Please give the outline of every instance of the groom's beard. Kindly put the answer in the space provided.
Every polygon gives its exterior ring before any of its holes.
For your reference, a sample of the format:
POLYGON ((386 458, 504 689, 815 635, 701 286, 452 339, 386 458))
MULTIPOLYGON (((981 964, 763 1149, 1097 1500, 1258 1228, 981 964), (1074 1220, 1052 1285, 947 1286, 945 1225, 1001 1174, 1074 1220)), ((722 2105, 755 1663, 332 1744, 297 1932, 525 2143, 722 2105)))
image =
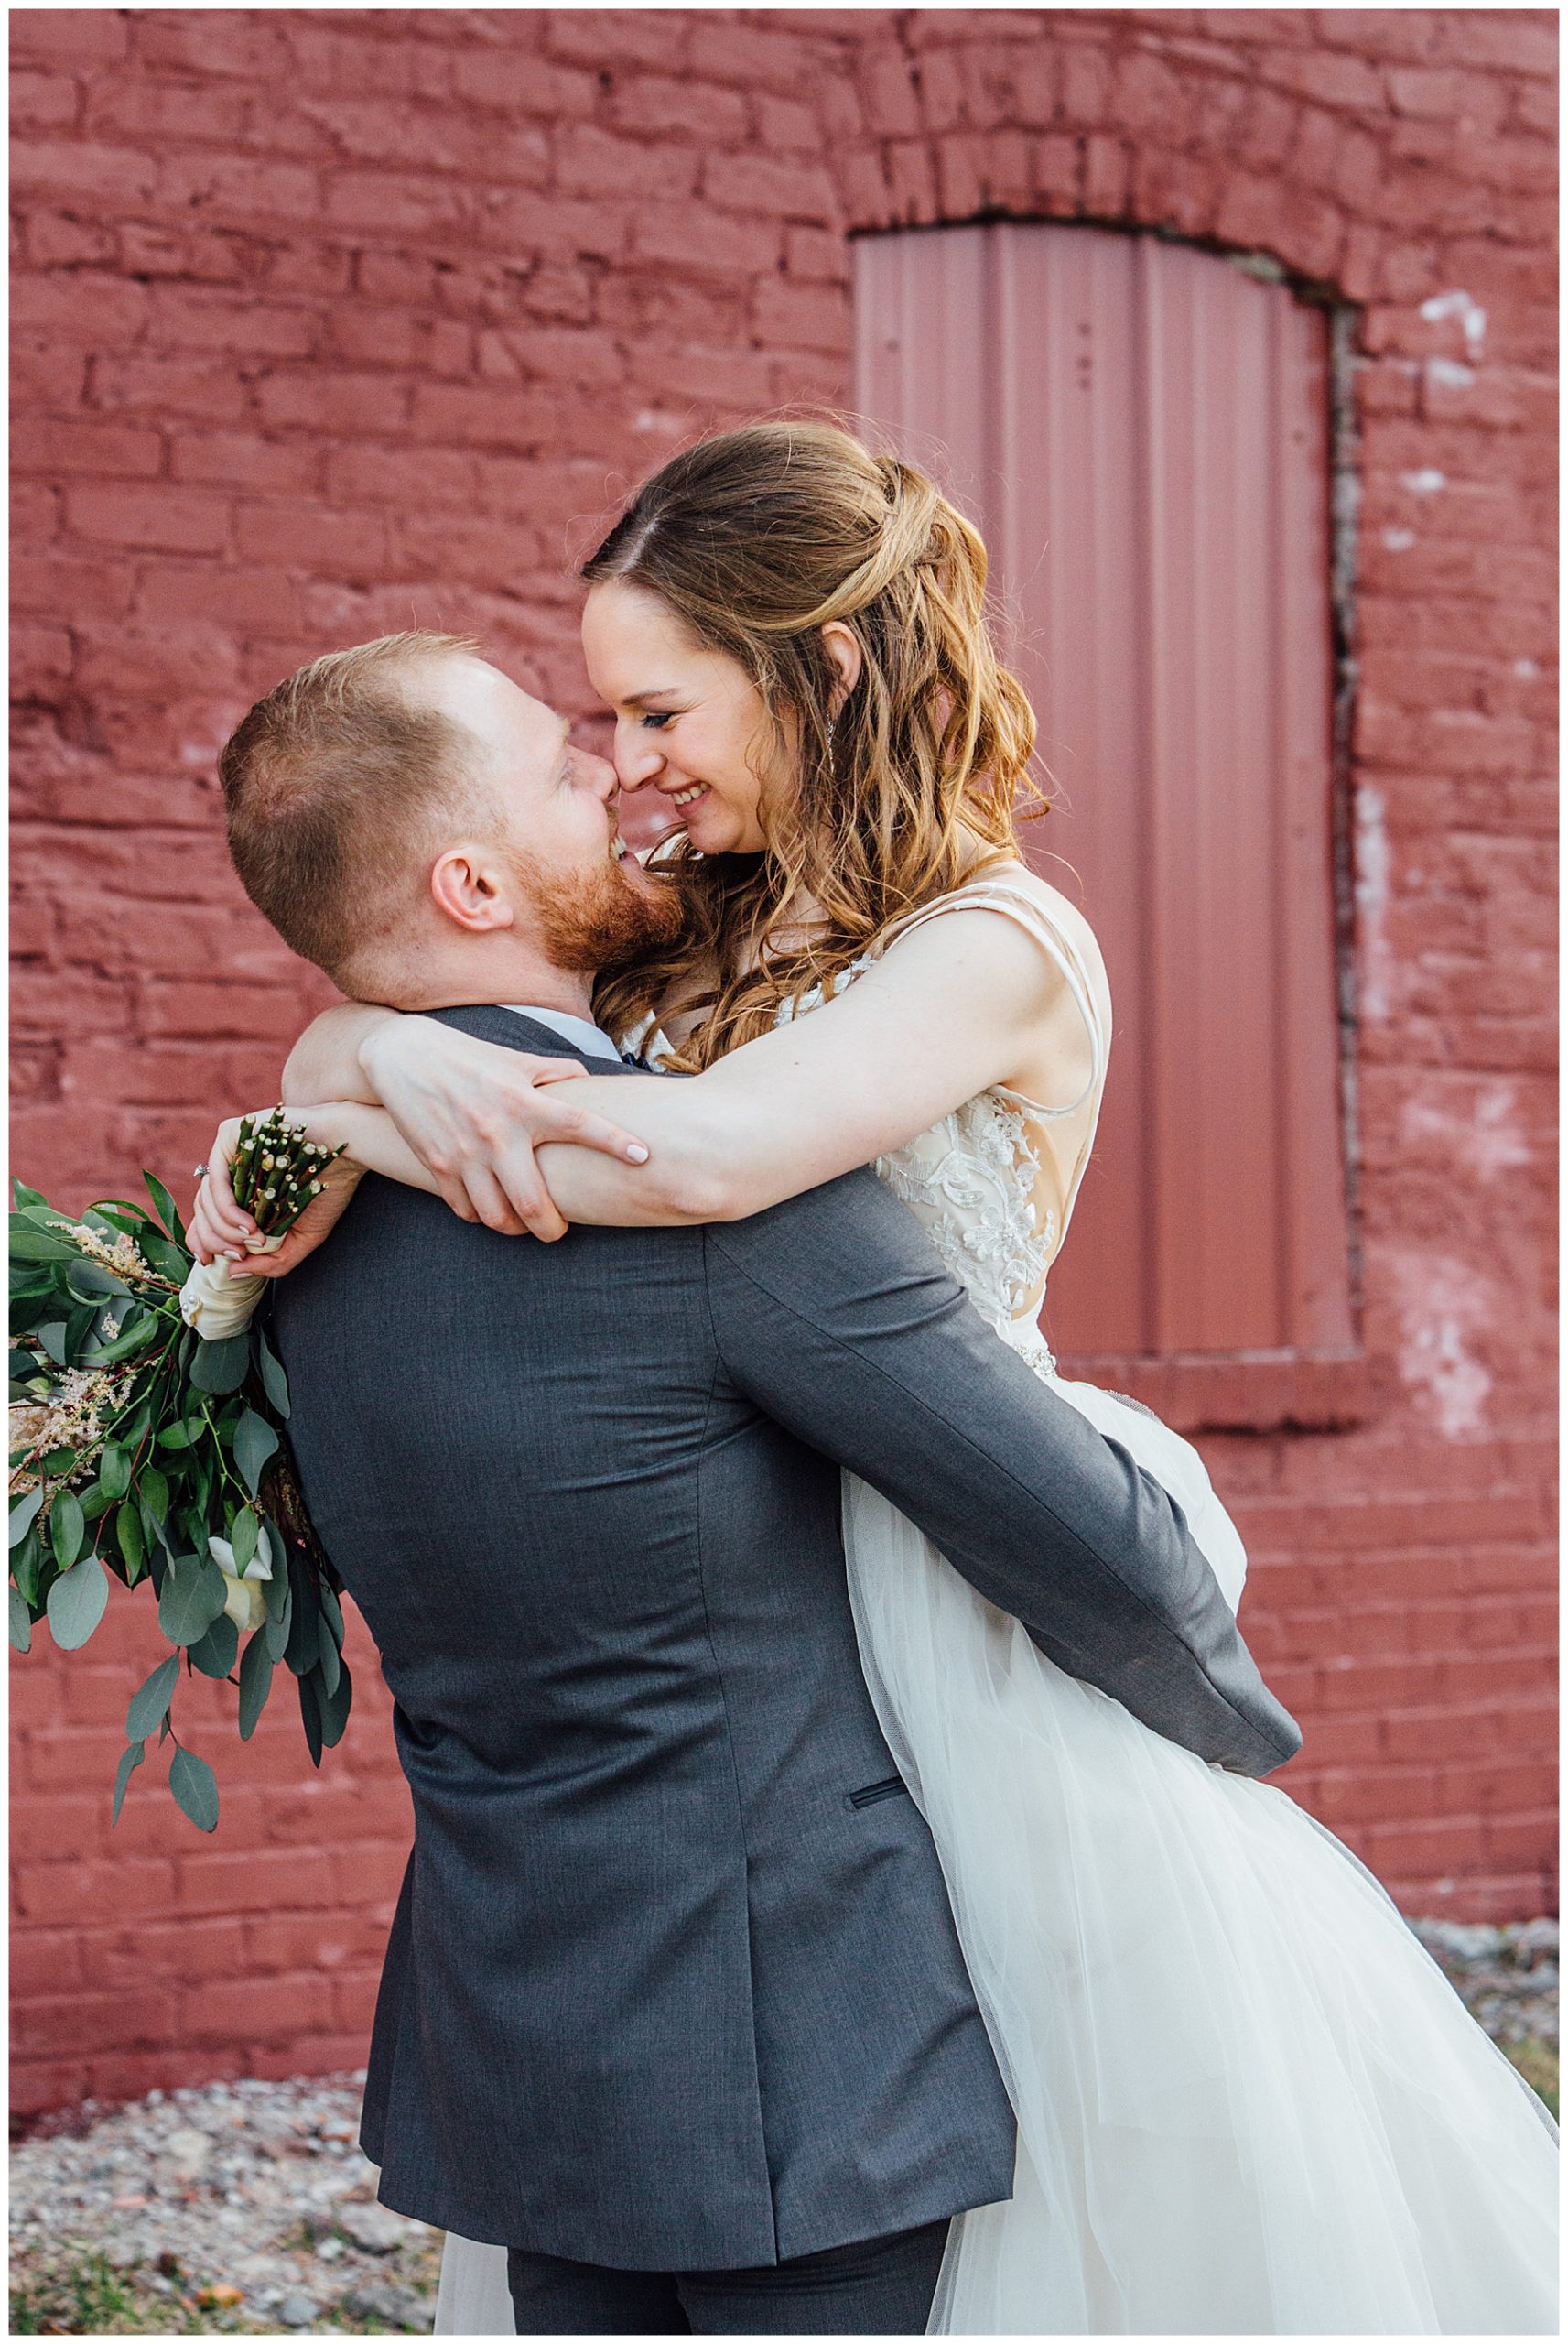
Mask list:
POLYGON ((607 857, 603 868, 565 876, 523 861, 516 874, 531 904, 550 963, 565 971, 591 974, 612 973, 675 943, 684 927, 684 911, 674 889, 624 876, 619 863, 607 857))

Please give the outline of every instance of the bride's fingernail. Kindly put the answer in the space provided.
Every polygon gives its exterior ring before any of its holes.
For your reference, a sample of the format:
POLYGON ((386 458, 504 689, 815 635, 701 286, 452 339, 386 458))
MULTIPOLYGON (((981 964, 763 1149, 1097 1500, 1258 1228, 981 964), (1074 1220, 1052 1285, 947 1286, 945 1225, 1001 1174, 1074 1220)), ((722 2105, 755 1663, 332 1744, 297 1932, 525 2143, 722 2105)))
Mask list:
POLYGON ((646 1146, 641 1144, 634 1143, 627 1146, 626 1153, 628 1160, 640 1164, 648 1160, 649 1152, 646 1146))

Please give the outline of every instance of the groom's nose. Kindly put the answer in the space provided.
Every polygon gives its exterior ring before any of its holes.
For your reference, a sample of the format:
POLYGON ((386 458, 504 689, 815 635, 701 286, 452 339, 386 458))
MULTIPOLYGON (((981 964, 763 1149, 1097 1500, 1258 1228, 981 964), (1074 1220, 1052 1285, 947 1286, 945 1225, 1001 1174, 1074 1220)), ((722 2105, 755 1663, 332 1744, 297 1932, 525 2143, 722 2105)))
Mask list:
POLYGON ((581 765, 587 771, 591 784, 605 801, 612 799, 618 792, 621 785, 616 767, 610 760, 588 752, 579 752, 581 765))

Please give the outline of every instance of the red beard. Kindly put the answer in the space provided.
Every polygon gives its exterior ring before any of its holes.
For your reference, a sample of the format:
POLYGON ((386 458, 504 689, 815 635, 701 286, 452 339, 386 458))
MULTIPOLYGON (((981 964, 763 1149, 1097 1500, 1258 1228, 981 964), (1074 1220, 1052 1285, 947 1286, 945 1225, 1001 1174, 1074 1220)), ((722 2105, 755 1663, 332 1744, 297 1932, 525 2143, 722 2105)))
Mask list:
POLYGON ((671 945, 681 932, 684 913, 674 890, 626 877, 616 861, 607 858, 602 869, 568 878, 529 864, 517 873, 527 895, 551 963, 564 971, 591 974, 610 973, 634 964, 639 959, 671 945))

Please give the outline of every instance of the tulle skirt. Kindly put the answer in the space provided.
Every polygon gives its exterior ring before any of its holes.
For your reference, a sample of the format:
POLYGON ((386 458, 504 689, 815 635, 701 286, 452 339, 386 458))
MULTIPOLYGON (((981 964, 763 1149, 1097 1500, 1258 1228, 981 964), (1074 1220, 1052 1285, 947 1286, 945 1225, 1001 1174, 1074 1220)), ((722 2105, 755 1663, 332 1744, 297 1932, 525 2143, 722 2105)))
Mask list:
MULTIPOLYGON (((847 1477, 844 1509, 850 1583, 864 1663, 884 1733, 932 1828, 971 1975, 1020 2123, 1015 2196, 955 2223, 930 2325, 934 2333, 989 2334, 1555 2333, 1556 2328, 1556 2131, 1539 2100, 1477 2026, 1371 1874, 1281 1791, 1210 1767, 1049 1663, 1016 1622, 987 1603, 879 1493, 847 1477)), ((1176 1494, 1230 1600, 1239 1592, 1245 1555, 1195 1451, 1146 1412, 1107 1393, 1053 1378, 1059 1392, 1176 1494)))
MULTIPOLYGON (((1216 1770, 1141 1726, 1118 1703, 1061 1673, 874 1490, 846 1476, 844 1514, 850 1588, 865 1669, 889 1746, 933 1829, 971 1977, 1020 2122, 1014 2197, 954 2222, 930 2330, 964 2334, 1530 2334, 1556 2332, 1556 2130, 1538 2100, 1474 2022, 1370 1873, 1281 1791, 1216 1770)), ((1057 1391, 1172 1491, 1232 1603, 1241 1591, 1246 1555, 1195 1449, 1146 1412, 1096 1387, 1052 1379, 1057 1391)), ((503 2250, 452 2238, 443 2265, 437 2333, 513 2333, 503 2250)))

